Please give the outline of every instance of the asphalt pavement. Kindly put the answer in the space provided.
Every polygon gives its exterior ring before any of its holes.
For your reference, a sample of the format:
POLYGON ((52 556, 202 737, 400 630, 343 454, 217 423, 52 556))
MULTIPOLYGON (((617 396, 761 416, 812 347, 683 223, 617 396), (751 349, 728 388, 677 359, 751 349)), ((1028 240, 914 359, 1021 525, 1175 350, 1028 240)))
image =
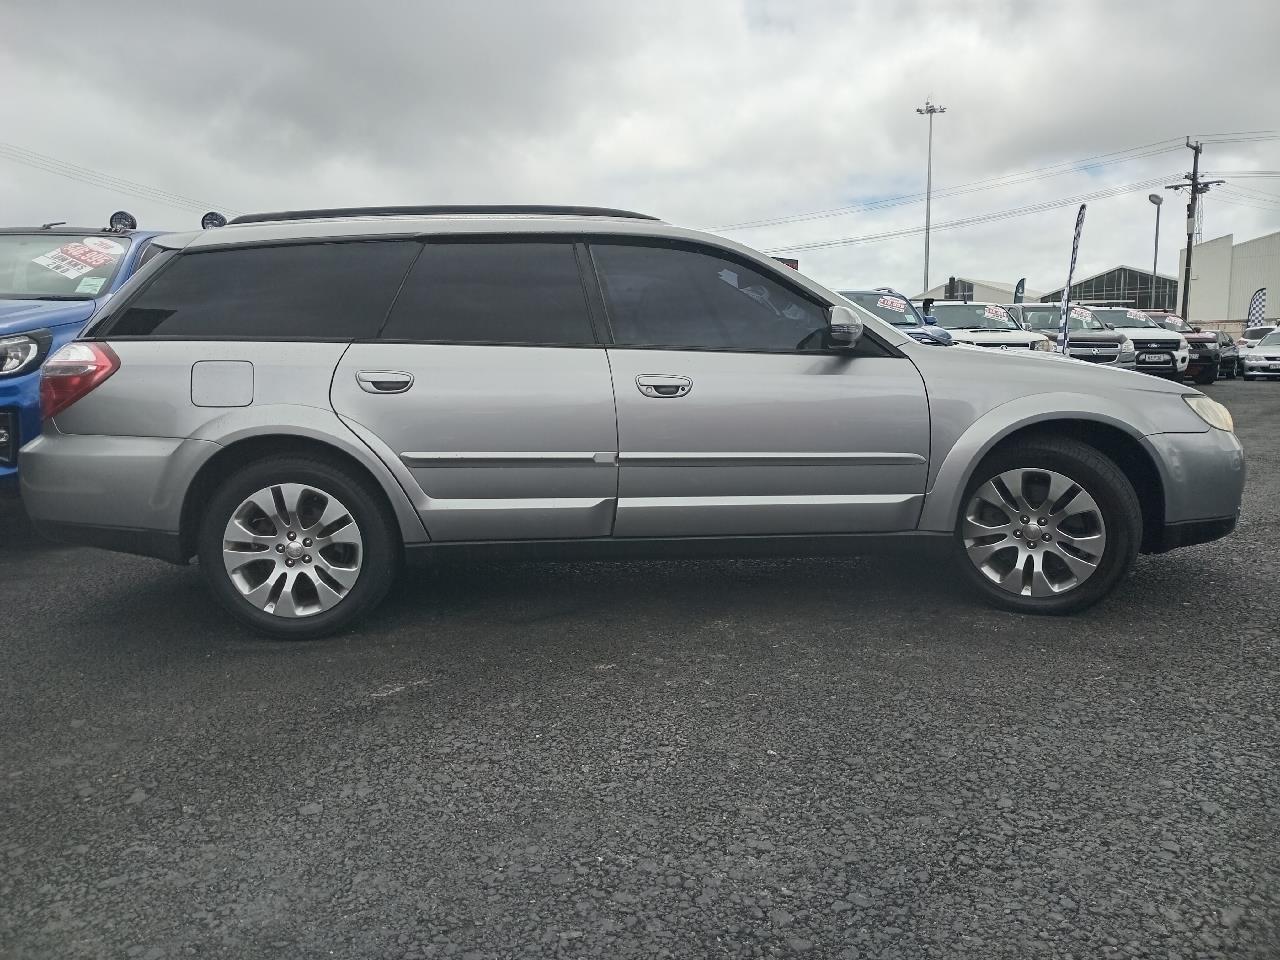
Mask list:
POLYGON ((1226 541, 1139 560, 1135 574, 1104 604, 1074 619, 1035 619, 985 608, 945 563, 897 558, 465 566, 409 573, 385 606, 355 633, 304 645, 262 640, 222 616, 194 568, 42 543, 10 508, 0 526, 0 955, 7 958, 600 957, 1280 957, 1280 669, 1280 384, 1233 382, 1207 388, 1234 411, 1251 469, 1242 524, 1226 541))

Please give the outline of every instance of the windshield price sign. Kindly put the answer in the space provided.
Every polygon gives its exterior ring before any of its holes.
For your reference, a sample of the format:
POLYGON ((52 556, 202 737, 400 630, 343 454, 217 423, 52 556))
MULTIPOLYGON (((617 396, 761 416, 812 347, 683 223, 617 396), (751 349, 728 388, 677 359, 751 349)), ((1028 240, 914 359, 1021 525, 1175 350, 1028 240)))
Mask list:
POLYGON ((70 242, 50 252, 34 258, 32 262, 45 267, 70 279, 75 279, 93 271, 114 263, 124 251, 124 247, 112 240, 101 238, 85 238, 85 242, 70 242))

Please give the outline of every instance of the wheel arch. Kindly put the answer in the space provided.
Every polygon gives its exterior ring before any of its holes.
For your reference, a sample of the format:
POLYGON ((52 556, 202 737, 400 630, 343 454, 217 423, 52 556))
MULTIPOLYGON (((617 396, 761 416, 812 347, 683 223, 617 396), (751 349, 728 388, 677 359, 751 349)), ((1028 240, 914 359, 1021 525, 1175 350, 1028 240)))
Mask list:
POLYGON ((1158 543, 1165 524, 1166 482, 1158 461, 1144 435, 1122 420, 1093 411, 1072 411, 1057 414, 1047 413, 1012 420, 996 430, 983 429, 983 420, 977 421, 953 446, 940 466, 926 497, 920 524, 922 530, 950 531, 954 529, 965 491, 975 471, 984 459, 995 450, 1040 436, 1068 437, 1092 446, 1116 463, 1133 485, 1143 511, 1143 552, 1150 552, 1158 543))
POLYGON ((404 492, 392 477, 370 465, 367 459, 331 440, 303 433, 274 431, 247 434, 224 443, 197 470, 184 495, 179 522, 179 545, 184 559, 190 559, 197 551, 201 506, 207 502, 214 489, 237 469, 256 460, 283 455, 294 455, 321 458, 344 466, 371 482, 382 491, 386 503, 396 520, 403 543, 417 542, 427 539, 421 522, 404 492))

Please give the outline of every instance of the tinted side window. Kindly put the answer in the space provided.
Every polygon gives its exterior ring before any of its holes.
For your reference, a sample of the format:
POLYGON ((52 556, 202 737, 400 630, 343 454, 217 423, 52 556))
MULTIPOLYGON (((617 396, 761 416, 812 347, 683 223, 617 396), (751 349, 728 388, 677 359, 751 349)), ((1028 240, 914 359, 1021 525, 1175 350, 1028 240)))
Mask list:
POLYGON ((595 340, 574 248, 572 242, 493 242, 428 243, 409 276, 381 335, 385 339, 479 343, 593 344, 595 340))
POLYGON ((731 350, 789 351, 821 348, 819 333, 827 328, 827 310, 760 271, 716 252, 692 248, 601 243, 592 245, 593 257, 602 281, 615 341, 618 345, 686 347, 731 350))
POLYGON ((198 337, 216 339, 300 338, 346 340, 374 337, 408 268, 422 246, 411 241, 325 243, 229 249, 182 254, 166 265, 142 294, 95 333, 100 336, 198 337))
POLYGON ((158 255, 163 252, 164 248, 158 246, 150 241, 146 241, 143 249, 138 259, 138 269, 146 265, 158 255))

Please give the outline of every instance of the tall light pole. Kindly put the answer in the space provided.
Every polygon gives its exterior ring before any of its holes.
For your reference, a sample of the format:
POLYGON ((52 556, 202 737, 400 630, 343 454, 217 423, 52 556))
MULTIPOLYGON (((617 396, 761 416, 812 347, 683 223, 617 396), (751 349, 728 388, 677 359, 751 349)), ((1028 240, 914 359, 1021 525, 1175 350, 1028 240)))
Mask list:
POLYGON ((931 178, 932 156, 932 135, 934 114, 946 113, 946 107, 933 104, 930 98, 926 98, 925 106, 916 109, 916 113, 928 116, 928 148, 925 225, 924 240, 924 273, 923 288, 926 293, 929 289, 930 230, 931 218, 931 178))
POLYGON ((1159 236, 1161 205, 1163 201, 1163 196, 1154 193, 1149 195, 1149 200, 1156 208, 1153 266, 1151 288, 1150 309, 1158 309, 1155 302, 1158 264, 1159 236))

